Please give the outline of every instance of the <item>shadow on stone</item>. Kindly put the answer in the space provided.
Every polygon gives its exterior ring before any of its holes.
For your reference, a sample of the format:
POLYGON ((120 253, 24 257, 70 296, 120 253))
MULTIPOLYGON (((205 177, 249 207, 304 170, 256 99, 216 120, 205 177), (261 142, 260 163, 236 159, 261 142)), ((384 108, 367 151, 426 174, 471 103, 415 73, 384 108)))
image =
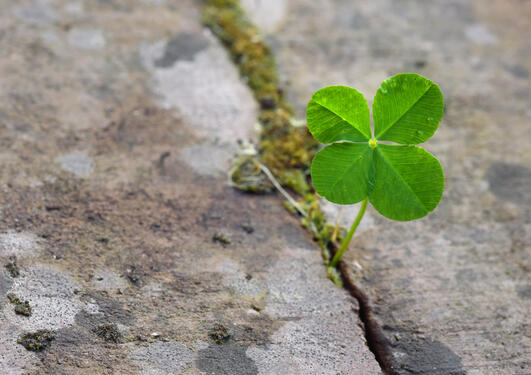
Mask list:
POLYGON ((254 361, 246 355, 247 346, 237 345, 238 344, 222 345, 215 344, 198 352, 198 357, 196 361, 196 365, 198 369, 212 375, 258 375, 258 369, 254 361))
POLYGON ((200 35, 194 34, 183 33, 177 35, 166 44, 164 54, 162 57, 155 61, 154 66, 161 68, 169 68, 178 60, 192 61, 196 54, 208 46, 208 41, 200 35))
POLYGON ((402 353, 401 357, 394 355, 393 366, 397 373, 403 375, 415 374, 422 375, 467 375, 463 368, 461 360, 449 347, 438 341, 427 338, 417 338, 400 335, 395 335, 395 339, 392 344, 394 352, 402 353))
POLYGON ((486 178, 490 184, 490 189, 498 198, 520 204, 531 205, 531 191, 528 186, 531 186, 531 169, 521 165, 498 162, 494 162, 488 169, 486 173, 486 178))

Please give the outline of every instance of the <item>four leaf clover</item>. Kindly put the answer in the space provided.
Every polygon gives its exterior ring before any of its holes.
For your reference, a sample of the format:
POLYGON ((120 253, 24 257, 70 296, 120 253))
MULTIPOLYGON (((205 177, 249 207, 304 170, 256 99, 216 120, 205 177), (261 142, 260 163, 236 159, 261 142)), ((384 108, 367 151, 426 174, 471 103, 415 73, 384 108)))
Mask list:
POLYGON ((436 207, 441 199, 444 186, 443 170, 438 160, 423 148, 415 145, 427 141, 435 132, 443 116, 443 96, 438 86, 429 80, 417 74, 406 73, 393 76, 382 83, 375 96, 373 106, 374 136, 371 131, 369 107, 363 95, 353 88, 342 86, 332 86, 321 89, 314 94, 307 107, 307 121, 310 132, 321 143, 330 144, 317 153, 312 163, 311 174, 315 190, 329 201, 339 204, 353 204, 367 199, 381 215, 394 220, 407 221, 424 217, 436 207))

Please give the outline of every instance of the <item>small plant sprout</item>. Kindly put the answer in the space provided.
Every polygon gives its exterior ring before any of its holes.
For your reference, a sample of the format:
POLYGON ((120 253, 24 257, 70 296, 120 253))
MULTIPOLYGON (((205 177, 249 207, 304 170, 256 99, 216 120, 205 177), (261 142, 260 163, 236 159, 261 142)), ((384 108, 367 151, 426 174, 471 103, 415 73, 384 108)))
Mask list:
POLYGON ((394 76, 384 81, 376 92, 373 105, 374 132, 371 132, 369 107, 363 95, 353 88, 342 86, 325 87, 314 94, 307 107, 307 121, 310 132, 318 141, 329 145, 317 153, 312 162, 311 175, 314 187, 317 193, 331 202, 344 205, 362 202, 360 210, 345 238, 329 264, 329 274, 333 271, 349 244, 370 202, 379 213, 392 220, 408 221, 424 217, 438 205, 444 188, 443 170, 438 160, 424 149, 416 145, 427 141, 435 132, 443 116, 443 96, 438 86, 420 75, 407 73, 394 76))

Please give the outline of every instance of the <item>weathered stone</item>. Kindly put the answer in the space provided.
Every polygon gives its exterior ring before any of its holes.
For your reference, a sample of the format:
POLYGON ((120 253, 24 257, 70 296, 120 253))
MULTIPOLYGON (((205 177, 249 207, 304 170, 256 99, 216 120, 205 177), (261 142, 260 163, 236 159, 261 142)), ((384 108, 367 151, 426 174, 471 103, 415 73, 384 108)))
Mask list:
POLYGON ((70 44, 74 47, 87 50, 100 50, 104 48, 106 43, 102 30, 94 29, 74 29, 69 32, 68 39, 70 44))
POLYGON ((93 170, 93 161, 86 153, 82 152, 73 152, 68 154, 62 155, 56 158, 56 162, 58 162, 62 169, 75 175, 81 177, 85 177, 91 174, 93 170))
POLYGON ((439 84, 445 96, 446 110, 442 125, 425 147, 440 158, 446 174, 446 188, 442 201, 434 213, 421 220, 408 223, 390 222, 369 207, 368 212, 373 223, 357 234, 345 258, 358 285, 369 294, 374 312, 391 345, 395 370, 402 374, 480 374, 523 373, 530 368, 531 341, 529 335, 531 302, 528 297, 531 244, 531 230, 529 166, 531 162, 529 131, 529 76, 526 69, 529 65, 530 49, 527 36, 531 17, 531 6, 515 0, 490 2, 457 0, 442 2, 376 0, 368 2, 295 0, 290 2, 280 27, 267 36, 275 51, 281 75, 288 84, 287 92, 301 118, 313 92, 321 87, 334 84, 345 84, 359 89, 370 102, 382 80, 401 71, 418 72, 439 84))
POLYGON ((324 374, 349 373, 377 374, 381 371, 365 343, 355 310, 357 305, 344 290, 336 288, 327 280, 319 249, 274 195, 257 198, 239 193, 226 183, 232 156, 238 149, 237 139, 253 139, 258 105, 219 42, 201 26, 197 1, 124 0, 85 2, 30 0, 0 3, 0 190, 0 293, 14 293, 34 308, 30 317, 16 315, 10 303, 1 306, 0 320, 0 352, 0 368, 11 374, 203 374, 251 374, 306 373, 313 368, 324 374), (16 342, 22 335, 46 329, 54 332, 54 341, 37 355, 16 342), (208 334, 217 323, 226 327, 231 337, 217 345, 208 334), (12 279, 4 266, 15 255, 20 275, 12 279), (215 232, 230 237, 230 245, 223 247, 211 240, 215 232), (270 362, 276 354, 283 362, 270 362))

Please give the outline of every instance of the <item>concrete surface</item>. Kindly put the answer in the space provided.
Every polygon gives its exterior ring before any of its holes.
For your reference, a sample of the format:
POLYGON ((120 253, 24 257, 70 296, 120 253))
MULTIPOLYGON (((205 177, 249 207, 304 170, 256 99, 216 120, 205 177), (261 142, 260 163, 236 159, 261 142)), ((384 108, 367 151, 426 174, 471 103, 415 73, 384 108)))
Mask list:
POLYGON ((257 106, 219 43, 199 24, 199 2, 151 0, 133 1, 1 0, 0 11, 0 290, 3 301, 0 312, 0 367, 2 374, 228 374, 232 375, 325 374, 380 374, 380 370, 366 344, 356 315, 357 303, 326 279, 320 251, 275 195, 259 198, 240 194, 228 185, 227 171, 238 140, 252 138, 257 106), (54 330, 56 339, 42 352, 30 352, 16 342, 20 335, 42 329, 54 330), (15 314, 13 305, 7 302, 7 292, 29 301, 34 313, 28 317, 15 314), (232 241, 224 246, 211 239, 218 232, 232 241), (226 341, 218 345, 213 338, 222 325, 226 341), (14 278, 6 267, 18 267, 19 275, 14 278))
MULTIPOLYGON (((531 2, 515 0, 435 1, 409 0, 402 1, 384 0, 365 1, 335 0, 318 1, 292 0, 283 2, 287 9, 266 38, 274 48, 289 97, 303 119, 306 103, 316 89, 333 84, 347 84, 363 92, 370 103, 382 79, 400 72, 418 72, 439 84, 445 96, 446 111, 442 125, 425 147, 442 161, 446 176, 446 189, 439 207, 425 219, 407 223, 392 222, 381 217, 372 209, 367 210, 371 219, 354 240, 346 258, 358 283, 370 296, 374 310, 392 346, 394 366, 399 374, 459 374, 482 375, 531 373, 531 209, 531 96, 530 92, 531 52, 531 2)), ((245 1, 258 25, 269 14, 255 10, 265 2, 245 1)))

